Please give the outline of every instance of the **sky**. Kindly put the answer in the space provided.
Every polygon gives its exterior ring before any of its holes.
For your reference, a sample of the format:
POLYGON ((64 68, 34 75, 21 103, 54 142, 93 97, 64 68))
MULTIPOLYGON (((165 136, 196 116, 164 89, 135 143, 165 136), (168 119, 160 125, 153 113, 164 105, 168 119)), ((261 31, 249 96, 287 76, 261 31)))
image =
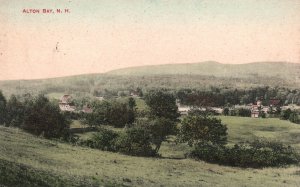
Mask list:
POLYGON ((264 61, 280 61, 300 63, 300 0, 144 0, 7 0, 0 0, 0 80, 49 78, 80 74, 95 73, 100 73, 115 69, 136 66, 179 63, 192 63, 206 61, 216 61, 222 63, 237 64, 264 61), (30 9, 38 9, 41 13, 23 13, 30 9), (42 9, 53 9, 53 13, 42 13, 42 9), (56 13, 56 9, 61 9, 63 13, 56 13), (70 10, 65 14, 64 9, 70 10))

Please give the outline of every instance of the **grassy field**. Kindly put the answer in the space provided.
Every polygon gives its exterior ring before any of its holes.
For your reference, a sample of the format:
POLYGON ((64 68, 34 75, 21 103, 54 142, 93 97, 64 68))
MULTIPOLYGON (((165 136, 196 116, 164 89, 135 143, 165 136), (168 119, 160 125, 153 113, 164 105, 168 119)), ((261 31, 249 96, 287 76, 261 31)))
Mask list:
MULTIPOLYGON (((181 155, 189 149, 184 145, 177 145, 173 143, 164 143, 160 152, 163 158, 147 158, 126 156, 116 153, 105 152, 77 146, 74 146, 33 136, 18 129, 10 128, 0 127, 0 176, 9 176, 11 180, 25 179, 29 178, 40 179, 39 183, 47 181, 58 181, 55 186, 64 186, 60 184, 66 183, 70 186, 116 186, 120 185, 131 186, 300 186, 300 166, 291 166, 284 168, 245 169, 221 166, 214 164, 185 159, 181 155), (14 172, 10 170, 11 168, 16 169, 22 169, 23 172, 14 172), (38 171, 39 175, 35 176, 38 171)), ((233 143, 257 137, 266 137, 276 140, 280 140, 293 145, 299 150, 299 146, 300 126, 288 122, 275 119, 261 119, 230 117, 221 117, 224 122, 228 125, 229 131, 229 141, 233 143)))
MULTIPOLYGON (((286 120, 281 120, 277 118, 264 118, 266 119, 258 118, 239 117, 233 116, 216 116, 222 120, 222 123, 226 124, 228 128, 228 143, 232 145, 233 144, 247 141, 251 141, 258 138, 261 138, 269 140, 282 142, 290 145, 296 149, 300 154, 300 125, 292 123, 286 120)), ((184 154, 190 150, 188 146, 181 144, 174 144, 175 137, 170 137, 168 142, 164 142, 161 148, 160 153, 163 157, 180 158, 184 158, 184 154)), ((83 139, 89 139, 94 132, 88 132, 87 133, 77 134, 83 139)), ((85 127, 80 125, 80 121, 74 121, 70 128, 85 127)), ((114 129, 112 130, 120 131, 120 129, 108 126, 107 128, 114 129)))
POLYGON ((281 120, 277 118, 264 118, 266 119, 258 118, 232 117, 225 116, 220 116, 222 122, 227 125, 228 129, 229 137, 229 143, 236 143, 249 140, 252 140, 256 138, 265 138, 270 140, 279 141, 284 143, 289 144, 295 148, 300 152, 300 125, 292 123, 286 120, 281 120))

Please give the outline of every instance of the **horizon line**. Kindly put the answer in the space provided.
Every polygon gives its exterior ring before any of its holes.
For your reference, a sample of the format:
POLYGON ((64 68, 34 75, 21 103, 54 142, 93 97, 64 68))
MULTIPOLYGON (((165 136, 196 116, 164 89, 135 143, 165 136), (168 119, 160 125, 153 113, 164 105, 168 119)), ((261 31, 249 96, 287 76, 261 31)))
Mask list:
POLYGON ((227 63, 211 60, 208 60, 199 62, 179 63, 164 63, 166 64, 144 65, 131 66, 120 68, 114 69, 103 72, 90 73, 74 74, 73 74, 62 76, 47 77, 35 78, 29 79, 31 78, 19 79, 0 79, 0 82, 7 81, 33 81, 55 79, 63 78, 67 78, 79 76, 90 75, 96 75, 107 74, 110 72, 114 71, 127 69, 131 68, 148 67, 154 66, 173 65, 194 64, 209 63, 213 63, 227 65, 244 65, 248 64, 265 63, 277 63, 296 64, 300 64, 300 62, 281 61, 258 61, 254 62, 236 63, 227 63))

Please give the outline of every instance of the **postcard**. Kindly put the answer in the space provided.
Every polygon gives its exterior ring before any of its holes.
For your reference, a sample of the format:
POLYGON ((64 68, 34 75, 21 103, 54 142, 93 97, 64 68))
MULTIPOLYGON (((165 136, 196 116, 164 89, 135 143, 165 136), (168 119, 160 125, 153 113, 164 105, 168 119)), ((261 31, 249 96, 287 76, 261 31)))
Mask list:
POLYGON ((0 0, 0 187, 23 186, 158 186, 279 186, 300 186, 300 0, 294 0, 94 0, 0 0))

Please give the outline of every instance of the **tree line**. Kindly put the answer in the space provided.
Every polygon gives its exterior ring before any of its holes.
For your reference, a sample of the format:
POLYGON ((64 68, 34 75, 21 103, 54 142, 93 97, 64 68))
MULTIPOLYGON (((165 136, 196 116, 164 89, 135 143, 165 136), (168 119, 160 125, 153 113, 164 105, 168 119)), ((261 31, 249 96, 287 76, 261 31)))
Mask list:
POLYGON ((300 90, 292 90, 285 88, 276 87, 272 88, 268 87, 259 87, 247 89, 237 89, 223 88, 211 87, 206 91, 194 89, 180 89, 176 92, 176 96, 182 104, 186 105, 205 106, 215 107, 222 106, 243 105, 251 103, 255 103, 258 99, 262 101, 262 105, 267 106, 273 103, 270 101, 273 99, 279 100, 278 105, 280 106, 290 104, 296 104, 300 105, 300 90))
POLYGON ((68 131, 70 122, 60 111, 58 105, 54 103, 49 101, 44 95, 32 96, 28 94, 24 95, 25 96, 19 99, 13 94, 7 101, 0 90, 0 123, 6 126, 23 128, 26 131, 36 135, 42 135, 47 138, 54 138, 65 137, 68 135, 68 131))

